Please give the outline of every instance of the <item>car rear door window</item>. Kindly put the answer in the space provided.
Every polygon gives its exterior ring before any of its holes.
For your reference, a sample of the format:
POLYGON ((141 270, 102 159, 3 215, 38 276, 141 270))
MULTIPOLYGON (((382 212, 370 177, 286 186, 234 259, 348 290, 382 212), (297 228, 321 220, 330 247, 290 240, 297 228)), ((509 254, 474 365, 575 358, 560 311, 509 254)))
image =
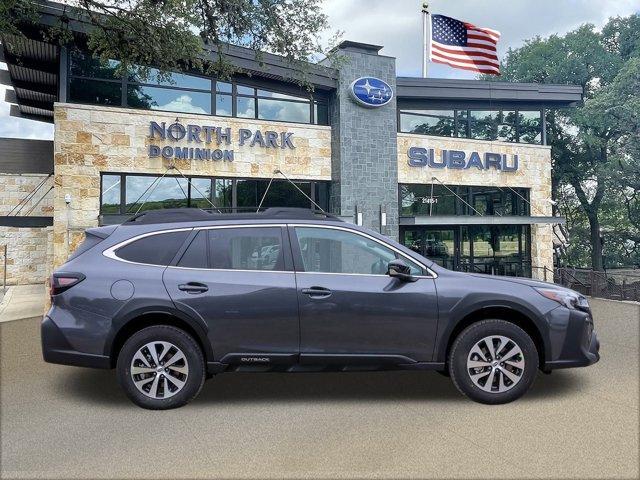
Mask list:
POLYGON ((121 259, 137 263, 165 266, 169 264, 190 233, 188 230, 149 235, 134 241, 116 250, 116 255, 121 259))
POLYGON ((207 251, 207 230, 201 230, 196 235, 178 262, 177 266, 188 268, 198 268, 203 269, 209 267, 207 251))
POLYGON ((209 230, 209 239, 211 263, 211 268, 222 269, 278 271, 284 270, 284 260, 282 236, 282 231, 280 227, 251 227, 249 228, 229 228, 209 230))

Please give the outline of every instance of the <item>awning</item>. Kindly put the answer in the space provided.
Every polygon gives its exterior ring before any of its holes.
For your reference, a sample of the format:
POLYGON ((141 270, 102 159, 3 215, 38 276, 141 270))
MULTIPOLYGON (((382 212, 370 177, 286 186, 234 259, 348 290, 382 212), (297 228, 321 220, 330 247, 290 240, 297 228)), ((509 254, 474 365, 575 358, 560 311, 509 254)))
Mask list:
POLYGON ((498 216, 462 215, 458 216, 454 215, 446 215, 444 216, 422 216, 408 217, 404 216, 400 217, 400 225, 520 225, 543 224, 566 224, 566 219, 561 216, 498 216))

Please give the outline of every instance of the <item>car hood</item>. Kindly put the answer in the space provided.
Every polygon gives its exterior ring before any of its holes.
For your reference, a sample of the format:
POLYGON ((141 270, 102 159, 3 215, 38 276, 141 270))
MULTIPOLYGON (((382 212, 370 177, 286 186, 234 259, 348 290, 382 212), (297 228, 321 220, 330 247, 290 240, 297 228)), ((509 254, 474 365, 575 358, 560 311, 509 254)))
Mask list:
POLYGON ((501 276, 484 274, 474 273, 468 273, 468 275, 479 278, 486 279, 490 279, 512 283, 520 284, 539 288, 554 288, 560 290, 570 290, 564 287, 553 283, 519 277, 501 276))

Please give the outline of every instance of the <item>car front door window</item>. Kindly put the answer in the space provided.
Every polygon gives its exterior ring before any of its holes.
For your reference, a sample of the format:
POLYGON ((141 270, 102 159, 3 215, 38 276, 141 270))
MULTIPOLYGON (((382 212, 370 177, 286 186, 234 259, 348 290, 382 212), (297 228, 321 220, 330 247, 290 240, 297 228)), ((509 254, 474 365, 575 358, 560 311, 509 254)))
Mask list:
MULTIPOLYGON (((358 234, 337 229, 306 227, 296 227, 295 230, 300 248, 303 266, 306 272, 349 274, 386 275, 388 263, 397 258, 396 252, 378 242, 358 234)), ((413 274, 422 275, 422 269, 415 263, 403 258, 411 266, 413 274)))

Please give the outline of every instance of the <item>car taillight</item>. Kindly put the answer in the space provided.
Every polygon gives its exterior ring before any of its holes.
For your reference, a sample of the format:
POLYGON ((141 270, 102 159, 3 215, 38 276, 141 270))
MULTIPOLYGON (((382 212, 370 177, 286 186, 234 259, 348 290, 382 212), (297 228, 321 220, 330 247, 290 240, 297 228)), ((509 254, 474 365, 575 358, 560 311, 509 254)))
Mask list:
POLYGON ((54 273, 51 278, 50 283, 50 295, 53 296, 61 293, 67 290, 75 285, 79 283, 86 278, 85 275, 78 273, 54 273))

